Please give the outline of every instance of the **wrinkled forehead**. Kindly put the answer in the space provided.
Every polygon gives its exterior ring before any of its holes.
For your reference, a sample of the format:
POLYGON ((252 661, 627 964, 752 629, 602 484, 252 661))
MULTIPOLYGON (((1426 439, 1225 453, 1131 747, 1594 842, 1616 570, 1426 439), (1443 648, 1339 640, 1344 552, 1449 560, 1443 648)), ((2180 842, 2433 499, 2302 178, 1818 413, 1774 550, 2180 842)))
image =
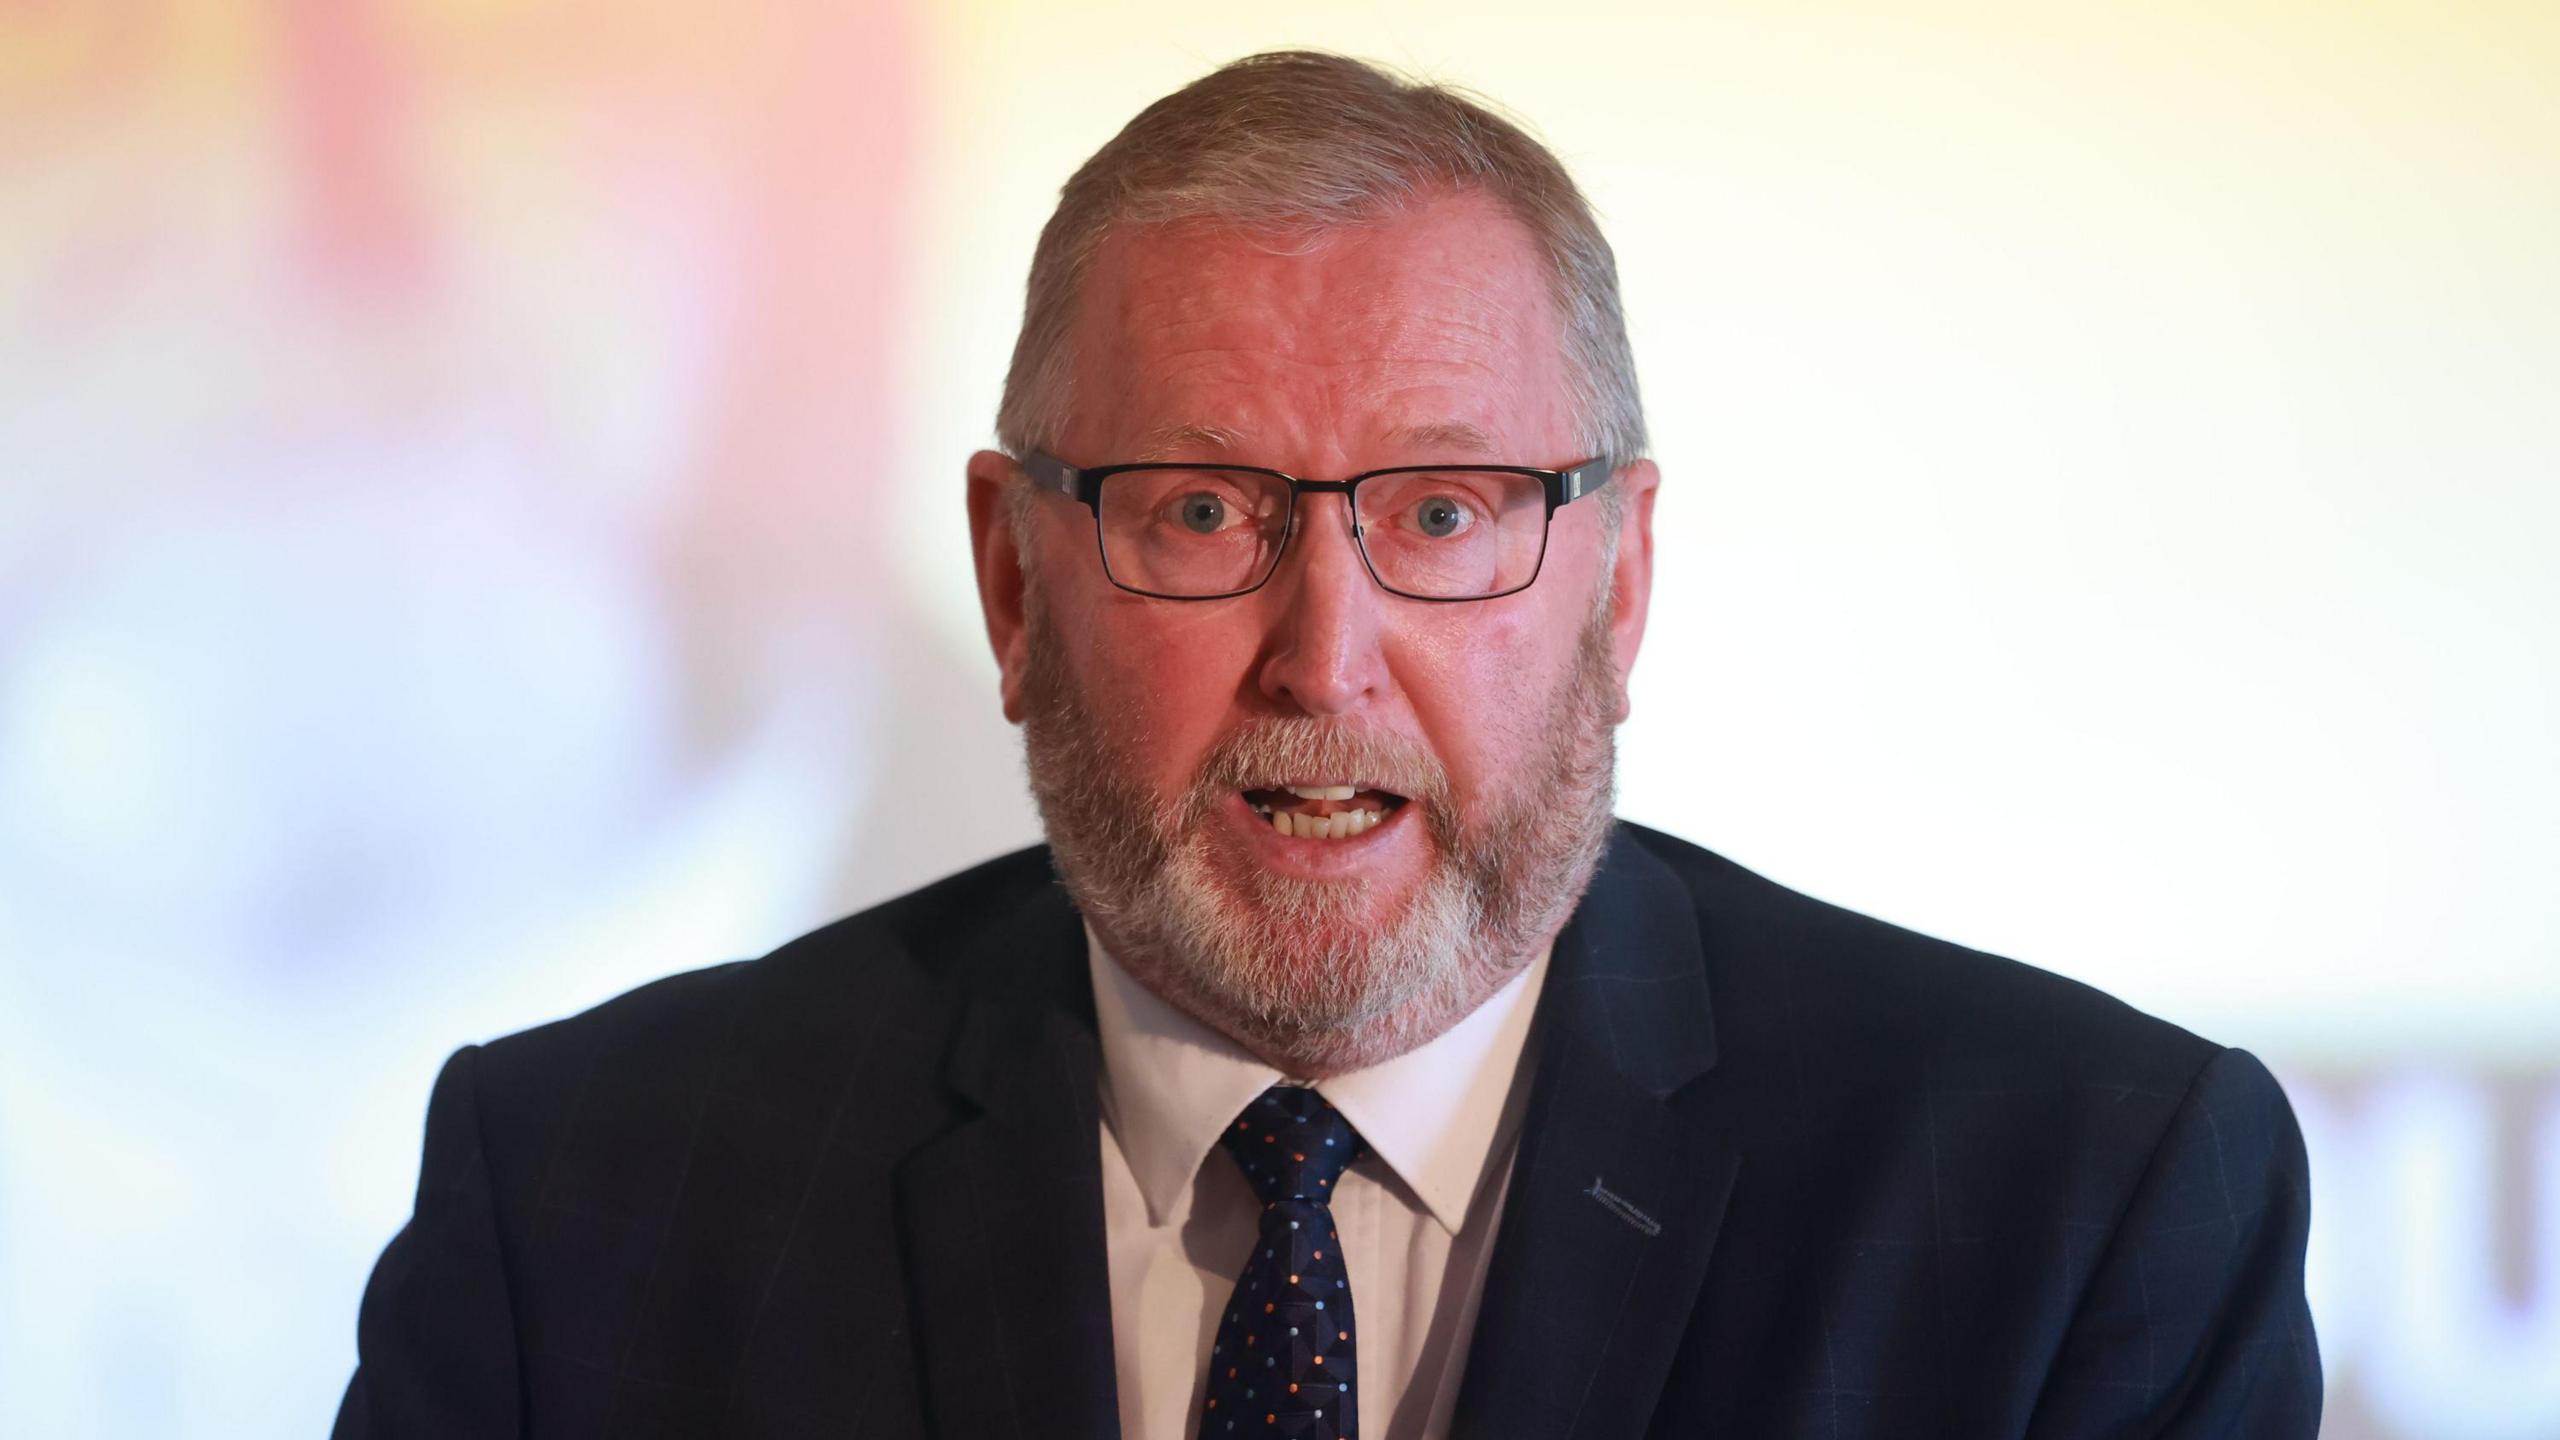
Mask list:
POLYGON ((1309 230, 1184 221, 1121 228, 1104 238, 1086 274, 1073 333, 1071 436, 1091 450, 1123 458, 1138 439, 1187 426, 1238 434, 1271 450, 1274 465, 1377 451, 1389 435, 1471 427, 1516 455, 1562 460, 1572 432, 1562 331, 1546 268, 1524 226, 1485 196, 1455 195, 1422 202, 1367 223, 1309 230))

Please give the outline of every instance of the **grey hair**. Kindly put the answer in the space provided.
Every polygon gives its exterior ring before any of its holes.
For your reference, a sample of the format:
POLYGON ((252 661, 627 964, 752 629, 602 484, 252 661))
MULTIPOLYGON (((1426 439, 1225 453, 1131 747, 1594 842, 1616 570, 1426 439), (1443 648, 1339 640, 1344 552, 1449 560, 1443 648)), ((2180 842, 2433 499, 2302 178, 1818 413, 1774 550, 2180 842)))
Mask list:
MULTIPOLYGON (((1326 229, 1376 220, 1435 194, 1477 190, 1501 204, 1522 224, 1547 263, 1582 445, 1623 464, 1645 454, 1646 430, 1612 251, 1575 182, 1550 150, 1486 105, 1447 86, 1408 81, 1365 62, 1326 53, 1281 50, 1240 59, 1149 105, 1067 180, 1034 253, 1023 320, 997 419, 998 442, 1017 458, 1055 439, 1065 425, 1075 388, 1068 343, 1082 282, 1096 251, 1115 227, 1203 219, 1319 238, 1326 229)), ((1609 520, 1621 513, 1621 490, 1601 490, 1609 520)))

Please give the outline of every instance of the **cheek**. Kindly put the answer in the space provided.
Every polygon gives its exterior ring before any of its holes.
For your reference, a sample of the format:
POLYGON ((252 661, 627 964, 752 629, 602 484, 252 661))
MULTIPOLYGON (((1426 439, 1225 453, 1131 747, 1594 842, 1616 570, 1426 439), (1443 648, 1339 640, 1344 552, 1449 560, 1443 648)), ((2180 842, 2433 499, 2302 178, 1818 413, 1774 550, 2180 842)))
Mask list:
POLYGON ((1449 607, 1443 620, 1408 637, 1405 688, 1429 742, 1438 753, 1462 801, 1507 794, 1515 776, 1526 774, 1543 746, 1557 688, 1569 670, 1576 627, 1545 613, 1545 607, 1494 601, 1481 617, 1461 613, 1477 607, 1449 607))
POLYGON ((1188 784, 1201 759, 1231 722, 1255 652, 1251 638, 1216 613, 1216 606, 1184 606, 1120 600, 1116 590, 1092 604, 1082 624, 1083 634, 1067 638, 1084 696, 1125 767, 1148 778, 1160 794, 1172 795, 1188 784))

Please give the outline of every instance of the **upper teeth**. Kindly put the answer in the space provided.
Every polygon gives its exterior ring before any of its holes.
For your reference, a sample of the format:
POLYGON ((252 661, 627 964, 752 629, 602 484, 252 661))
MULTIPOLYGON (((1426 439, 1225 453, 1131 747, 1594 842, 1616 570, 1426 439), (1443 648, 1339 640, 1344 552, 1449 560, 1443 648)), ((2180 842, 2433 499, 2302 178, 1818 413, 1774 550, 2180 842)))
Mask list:
POLYGON ((1352 799, 1357 792, 1355 787, 1344 784, 1335 785, 1301 786, 1294 785, 1283 787, 1300 798, 1315 800, 1344 801, 1352 799))

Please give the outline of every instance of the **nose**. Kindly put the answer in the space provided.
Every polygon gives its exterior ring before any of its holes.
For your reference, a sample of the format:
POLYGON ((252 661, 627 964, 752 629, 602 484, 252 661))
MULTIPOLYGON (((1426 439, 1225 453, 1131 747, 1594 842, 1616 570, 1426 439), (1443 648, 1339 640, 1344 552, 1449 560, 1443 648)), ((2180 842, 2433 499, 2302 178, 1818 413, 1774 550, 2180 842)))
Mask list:
POLYGON ((1312 715, 1354 714, 1377 698, 1385 686, 1385 666, 1381 649, 1382 603, 1387 598, 1367 572, 1351 531, 1347 496, 1313 495, 1301 498, 1287 555, 1260 595, 1269 611, 1266 651, 1258 676, 1261 692, 1275 703, 1312 715))

